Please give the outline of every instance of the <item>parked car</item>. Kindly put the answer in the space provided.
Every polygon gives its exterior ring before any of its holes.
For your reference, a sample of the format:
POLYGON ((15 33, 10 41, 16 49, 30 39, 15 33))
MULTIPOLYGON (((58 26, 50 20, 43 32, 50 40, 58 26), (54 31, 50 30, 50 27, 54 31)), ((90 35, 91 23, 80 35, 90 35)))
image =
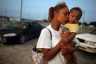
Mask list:
POLYGON ((88 52, 95 53, 96 53, 96 29, 92 30, 90 33, 78 34, 77 34, 74 41, 78 44, 79 48, 80 49, 88 52))
POLYGON ((43 28, 43 26, 36 22, 17 22, 13 23, 5 24, 4 26, 0 27, 0 34, 2 37, 4 43, 11 42, 17 42, 24 43, 26 41, 35 37, 39 37, 40 33, 43 28))

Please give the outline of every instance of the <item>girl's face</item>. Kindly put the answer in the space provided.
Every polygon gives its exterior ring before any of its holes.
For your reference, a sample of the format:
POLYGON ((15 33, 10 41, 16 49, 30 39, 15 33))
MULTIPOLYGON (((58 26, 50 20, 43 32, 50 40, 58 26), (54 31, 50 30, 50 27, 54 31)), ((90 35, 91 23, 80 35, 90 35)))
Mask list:
POLYGON ((56 20, 61 24, 63 24, 67 23, 69 18, 68 19, 69 15, 69 11, 67 7, 65 7, 63 8, 57 12, 55 18, 56 16, 56 20))

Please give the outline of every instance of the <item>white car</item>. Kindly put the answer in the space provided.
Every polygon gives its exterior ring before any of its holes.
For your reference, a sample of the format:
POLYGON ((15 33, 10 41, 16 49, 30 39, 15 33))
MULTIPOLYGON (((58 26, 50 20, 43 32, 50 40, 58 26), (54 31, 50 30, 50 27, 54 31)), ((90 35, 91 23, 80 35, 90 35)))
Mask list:
POLYGON ((76 42, 79 47, 79 49, 89 52, 94 53, 96 53, 96 29, 94 30, 89 33, 77 34, 74 41, 76 42))

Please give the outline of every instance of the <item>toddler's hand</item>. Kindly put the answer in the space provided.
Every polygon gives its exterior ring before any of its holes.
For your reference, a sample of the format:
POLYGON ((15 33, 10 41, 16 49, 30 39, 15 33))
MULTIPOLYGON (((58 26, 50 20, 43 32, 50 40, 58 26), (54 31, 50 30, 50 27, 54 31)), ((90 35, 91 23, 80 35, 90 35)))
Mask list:
POLYGON ((66 42, 67 41, 69 36, 69 32, 65 33, 62 31, 61 36, 61 40, 62 42, 66 42))

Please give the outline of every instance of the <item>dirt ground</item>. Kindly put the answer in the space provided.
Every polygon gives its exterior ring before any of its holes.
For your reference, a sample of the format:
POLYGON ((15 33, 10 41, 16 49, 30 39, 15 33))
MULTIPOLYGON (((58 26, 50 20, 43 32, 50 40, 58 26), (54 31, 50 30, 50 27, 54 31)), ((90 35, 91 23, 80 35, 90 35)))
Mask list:
POLYGON ((37 39, 32 39, 34 40, 29 41, 24 44, 11 44, 5 45, 2 47, 0 47, 0 64, 33 64, 31 56, 31 51, 32 47, 37 41, 37 39))

